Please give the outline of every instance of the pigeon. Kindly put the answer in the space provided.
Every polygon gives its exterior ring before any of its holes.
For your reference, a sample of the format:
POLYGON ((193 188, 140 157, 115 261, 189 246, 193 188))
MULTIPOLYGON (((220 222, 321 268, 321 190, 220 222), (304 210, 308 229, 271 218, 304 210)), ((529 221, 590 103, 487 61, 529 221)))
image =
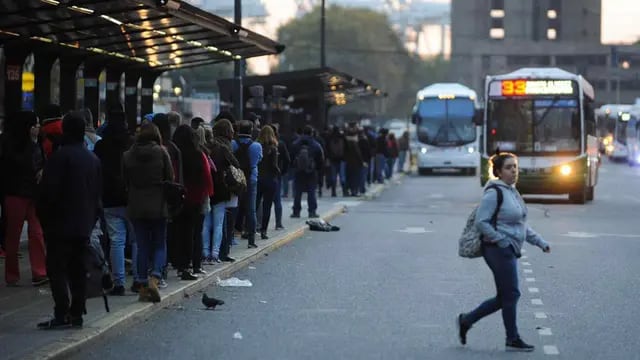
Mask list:
POLYGON ((216 306, 225 304, 224 303, 224 301, 215 298, 211 298, 206 295, 206 293, 203 293, 202 300, 203 305, 208 309, 215 309, 216 306))

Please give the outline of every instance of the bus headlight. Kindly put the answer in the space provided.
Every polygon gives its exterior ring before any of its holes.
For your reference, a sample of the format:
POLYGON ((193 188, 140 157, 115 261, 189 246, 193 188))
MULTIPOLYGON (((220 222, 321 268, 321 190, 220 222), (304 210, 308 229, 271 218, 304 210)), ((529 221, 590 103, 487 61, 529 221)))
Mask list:
POLYGON ((427 153, 427 149, 426 147, 422 147, 420 151, 421 151, 422 154, 426 154, 427 153))
POLYGON ((470 145, 467 149, 468 153, 472 154, 473 152, 474 154, 475 149, 471 146, 470 145))
POLYGON ((560 172, 563 176, 567 176, 571 174, 572 170, 572 169, 570 165, 562 165, 560 169, 560 172))

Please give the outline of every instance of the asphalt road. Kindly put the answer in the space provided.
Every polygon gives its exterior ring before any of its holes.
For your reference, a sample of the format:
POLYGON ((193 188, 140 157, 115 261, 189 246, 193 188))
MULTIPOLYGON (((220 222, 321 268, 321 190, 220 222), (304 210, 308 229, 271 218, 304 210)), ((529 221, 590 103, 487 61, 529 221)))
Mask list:
POLYGON ((186 299, 181 305, 169 308, 148 320, 110 337, 75 355, 76 359, 387 359, 509 359, 514 357, 532 359, 640 359, 640 312, 637 307, 640 290, 640 190, 640 169, 605 163, 593 204, 575 205, 548 196, 529 201, 530 224, 552 244, 551 255, 527 245, 520 266, 522 295, 517 316, 522 338, 536 346, 535 353, 515 355, 504 351, 504 331, 499 313, 481 321, 470 331, 468 345, 464 348, 457 343, 454 320, 457 313, 469 310, 495 292, 490 272, 482 260, 457 258, 457 240, 468 214, 481 194, 477 178, 456 176, 408 177, 374 201, 353 204, 348 213, 334 221, 343 229, 335 233, 310 233, 235 274, 238 278, 251 280, 253 287, 210 287, 207 293, 225 300, 226 304, 213 311, 204 310, 199 298, 186 299))

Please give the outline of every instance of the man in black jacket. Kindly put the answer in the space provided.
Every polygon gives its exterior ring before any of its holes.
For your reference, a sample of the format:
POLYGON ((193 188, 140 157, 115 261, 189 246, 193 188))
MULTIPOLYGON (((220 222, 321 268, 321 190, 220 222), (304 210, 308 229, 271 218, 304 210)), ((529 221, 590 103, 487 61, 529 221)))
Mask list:
POLYGON ((101 210, 102 183, 101 166, 97 157, 83 146, 85 127, 83 115, 77 111, 66 115, 63 120, 63 131, 64 145, 49 158, 43 173, 41 183, 41 194, 38 205, 38 212, 44 232, 47 248, 47 269, 51 284, 52 295, 55 303, 53 319, 37 324, 40 329, 50 329, 71 327, 81 327, 83 322, 82 315, 85 310, 86 292, 86 273, 84 259, 91 233, 101 210), (71 302, 69 298, 69 290, 71 294, 71 302))
POLYGON ((310 218, 317 218, 317 203, 316 192, 318 184, 318 177, 323 169, 324 159, 324 153, 322 147, 313 137, 313 128, 307 125, 304 129, 303 134, 292 146, 291 151, 292 156, 291 169, 294 175, 294 201, 292 218, 299 218, 301 209, 301 199, 302 193, 307 192, 308 213, 310 218))

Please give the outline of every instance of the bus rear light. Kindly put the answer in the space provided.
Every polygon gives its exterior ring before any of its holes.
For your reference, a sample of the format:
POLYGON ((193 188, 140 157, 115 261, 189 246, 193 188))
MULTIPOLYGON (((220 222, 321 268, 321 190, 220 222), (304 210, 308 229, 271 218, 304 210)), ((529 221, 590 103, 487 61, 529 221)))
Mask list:
POLYGON ((567 176, 571 174, 572 170, 572 169, 570 165, 562 165, 560 169, 560 172, 563 176, 567 176))

